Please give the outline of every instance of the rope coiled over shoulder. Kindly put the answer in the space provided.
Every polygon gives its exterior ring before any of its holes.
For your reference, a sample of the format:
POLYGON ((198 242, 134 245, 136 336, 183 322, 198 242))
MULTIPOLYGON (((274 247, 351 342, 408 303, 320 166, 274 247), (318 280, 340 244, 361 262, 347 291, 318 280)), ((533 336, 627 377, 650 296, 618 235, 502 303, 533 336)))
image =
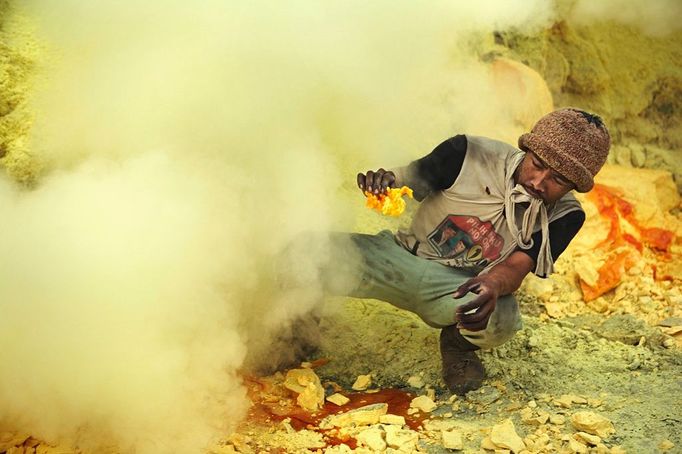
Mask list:
MULTIPOLYGON (((506 222, 509 230, 520 248, 526 250, 530 249, 534 244, 532 235, 539 217, 542 240, 536 264, 535 274, 542 276, 547 276, 553 272, 553 262, 549 240, 549 223, 547 207, 542 200, 531 196, 522 185, 514 183, 513 170, 507 173, 508 177, 506 184, 504 206, 506 222), (517 220, 517 205, 528 203, 528 206, 523 213, 522 218, 517 220)), ((512 164, 514 171, 521 161, 523 154, 516 159, 512 160, 512 164)))

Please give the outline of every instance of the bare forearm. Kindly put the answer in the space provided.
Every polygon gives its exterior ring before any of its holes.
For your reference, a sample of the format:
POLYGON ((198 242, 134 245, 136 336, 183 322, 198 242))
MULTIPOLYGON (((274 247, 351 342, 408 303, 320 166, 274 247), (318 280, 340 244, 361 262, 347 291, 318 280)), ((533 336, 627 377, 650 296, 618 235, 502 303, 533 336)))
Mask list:
POLYGON ((533 259, 523 252, 516 251, 503 261, 491 269, 488 273, 479 275, 462 284, 453 295, 454 298, 460 298, 468 292, 476 293, 477 297, 470 302, 457 307, 455 317, 458 328, 473 331, 479 331, 486 328, 489 318, 495 309, 498 297, 510 294, 517 290, 525 277, 535 266, 533 259))
POLYGON ((485 279, 490 285, 494 285, 500 296, 511 294, 519 288, 526 275, 531 272, 535 265, 532 259, 526 254, 516 250, 512 255, 502 262, 492 268, 487 274, 485 279))

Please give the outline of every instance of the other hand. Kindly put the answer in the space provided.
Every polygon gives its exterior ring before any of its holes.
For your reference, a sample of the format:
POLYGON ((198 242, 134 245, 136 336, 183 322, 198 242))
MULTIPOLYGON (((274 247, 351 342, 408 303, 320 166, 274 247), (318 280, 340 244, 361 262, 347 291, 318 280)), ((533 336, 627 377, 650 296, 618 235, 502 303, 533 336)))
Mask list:
POLYGON ((454 298, 462 298, 467 292, 472 292, 478 295, 475 299, 468 303, 458 307, 455 314, 455 319, 457 323, 457 328, 472 331, 480 331, 486 328, 491 315, 495 309, 499 293, 493 280, 484 275, 470 279, 459 287, 454 294, 454 298))
POLYGON ((364 174, 360 172, 357 176, 357 185, 363 193, 366 191, 375 194, 385 193, 388 188, 393 188, 396 178, 394 173, 381 168, 376 171, 368 171, 364 174))

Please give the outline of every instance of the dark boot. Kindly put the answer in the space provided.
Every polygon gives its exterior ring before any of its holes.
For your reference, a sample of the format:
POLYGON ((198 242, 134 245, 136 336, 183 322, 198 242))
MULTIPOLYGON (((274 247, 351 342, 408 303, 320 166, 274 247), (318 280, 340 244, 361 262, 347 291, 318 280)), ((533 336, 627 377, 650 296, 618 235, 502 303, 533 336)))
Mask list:
POLYGON ((442 359, 442 366, 443 380, 451 392, 461 395, 481 387, 485 372, 483 365, 474 351, 480 348, 474 345, 469 342, 462 336, 457 328, 453 325, 442 329, 440 335, 440 348, 442 359))

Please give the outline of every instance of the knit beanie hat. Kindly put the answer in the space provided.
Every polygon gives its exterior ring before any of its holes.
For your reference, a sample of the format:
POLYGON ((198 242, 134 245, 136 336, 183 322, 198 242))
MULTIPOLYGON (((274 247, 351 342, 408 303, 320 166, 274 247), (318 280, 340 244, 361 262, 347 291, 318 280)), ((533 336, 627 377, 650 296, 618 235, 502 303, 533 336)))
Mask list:
POLYGON ((593 178, 602 167, 606 161, 610 146, 610 135, 600 117, 575 108, 563 108, 550 113, 539 119, 530 132, 520 136, 518 143, 520 148, 525 151, 531 151, 537 155, 549 166, 574 184, 578 192, 587 192, 592 189, 594 183, 593 178))

